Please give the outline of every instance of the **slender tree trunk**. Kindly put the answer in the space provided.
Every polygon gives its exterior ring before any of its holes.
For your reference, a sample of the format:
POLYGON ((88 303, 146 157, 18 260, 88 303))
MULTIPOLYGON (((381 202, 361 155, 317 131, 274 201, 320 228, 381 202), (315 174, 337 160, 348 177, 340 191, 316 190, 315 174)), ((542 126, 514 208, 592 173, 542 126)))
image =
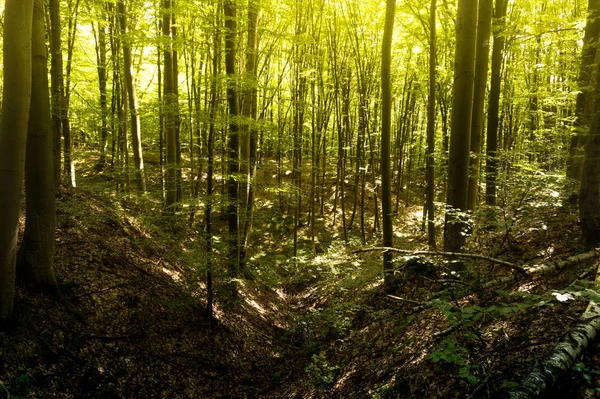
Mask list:
POLYGON ((18 228, 26 149, 26 142, 31 96, 32 72, 31 51, 33 0, 5 0, 3 38, 3 73, 4 77, 2 111, 0 119, 0 185, 4 191, 0 198, 0 326, 13 313, 18 228))
POLYGON ((35 291, 54 290, 57 285, 53 262, 55 239, 55 190, 52 145, 53 139, 51 122, 48 75, 44 22, 44 0, 34 0, 32 32, 32 77, 31 98, 26 148, 25 180, 26 200, 26 219, 24 235, 18 254, 18 273, 28 289, 35 291))
POLYGON ((466 220, 463 212, 467 211, 467 201, 469 170, 469 150, 474 87, 477 8, 478 2, 474 0, 459 0, 458 5, 456 25, 457 42, 456 49, 453 94, 448 179, 447 202, 447 210, 445 218, 444 250, 448 252, 461 252, 465 241, 466 220))
POLYGON ((78 27, 79 5, 80 1, 78 0, 73 4, 73 0, 69 0, 68 5, 69 13, 67 35, 67 62, 64 81, 64 85, 63 100, 61 110, 61 115, 62 133, 64 141, 64 167, 66 180, 70 187, 76 187, 76 177, 73 150, 74 144, 72 139, 69 115, 70 97, 70 84, 74 47, 78 27))
POLYGON ((215 128, 218 104, 218 80, 220 73, 221 44, 220 23, 221 1, 218 0, 216 12, 216 28, 213 39, 214 52, 212 62, 212 71, 210 109, 210 121, 207 146, 207 203, 205 209, 205 222, 207 261, 207 307, 206 312, 209 319, 213 319, 213 270, 212 247, 212 223, 211 218, 213 199, 213 182, 214 160, 214 144, 215 128))
POLYGON ((258 24, 260 8, 260 0, 250 0, 248 6, 248 30, 247 37, 245 83, 248 87, 244 93, 242 107, 242 115, 244 118, 244 123, 240 131, 241 148, 240 149, 240 165, 243 178, 240 190, 241 205, 243 213, 243 225, 242 236, 240 242, 240 267, 244 268, 247 246, 251 230, 251 226, 253 203, 253 188, 252 184, 253 176, 253 163, 252 144, 255 140, 256 129, 254 124, 256 117, 257 87, 258 24))
POLYGON ((64 92, 63 69, 61 32, 60 9, 60 0, 49 0, 50 27, 51 75, 52 118, 53 140, 54 178, 54 180, 57 191, 61 181, 61 148, 62 126, 62 117, 64 104, 64 92))
POLYGON ((146 190, 143 157, 141 142, 141 130, 139 109, 136 91, 134 83, 130 40, 127 36, 128 30, 127 12, 124 1, 120 0, 118 4, 118 8, 120 23, 120 30, 122 37, 122 43, 125 85, 128 95, 128 101, 130 116, 132 144, 134 160, 134 164, 136 171, 135 177, 137 190, 138 194, 143 194, 146 190))
POLYGON ((429 72, 428 120, 427 125, 426 184, 426 212, 428 239, 428 245, 435 250, 436 246, 434 215, 435 177, 435 161, 434 157, 435 151, 435 135, 436 103, 436 0, 431 0, 430 13, 430 31, 429 72))
POLYGON ((493 5, 493 0, 479 0, 477 32, 476 55, 474 94, 472 116, 470 149, 471 153, 469 158, 470 164, 468 187, 468 198, 467 209, 471 211, 476 211, 479 188, 479 183, 481 146, 484 117, 485 93, 486 93, 489 57, 489 46, 493 5))
POLYGON ((106 164, 106 156, 108 137, 108 120, 107 97, 107 54, 106 31, 106 16, 104 10, 102 12, 101 19, 98 23, 98 38, 96 55, 97 57, 97 69, 99 86, 101 122, 100 153, 99 167, 103 169, 106 164))
POLYGON ((174 57, 172 32, 171 28, 173 8, 172 0, 163 0, 162 32, 163 34, 163 60, 164 64, 163 73, 164 82, 163 87, 163 107, 165 139, 166 155, 166 192, 165 213, 169 215, 174 215, 177 201, 177 193, 178 189, 177 178, 177 154, 178 150, 177 145, 177 100, 175 80, 174 57))
MULTIPOLYGON (((386 6, 385 23, 383 35, 382 52, 382 65, 381 69, 382 85, 382 122, 381 147, 382 201, 383 225, 383 247, 393 247, 393 219, 391 199, 391 165, 390 161, 391 127, 392 94, 391 85, 391 51, 393 36, 393 32, 396 0, 386 0, 386 6)), ((391 252, 387 251, 383 253, 383 264, 385 284, 389 288, 393 271, 392 256, 391 252)))
MULTIPOLYGON (((176 189, 176 202, 180 204, 183 199, 183 173, 181 151, 181 119, 179 105, 179 89, 178 78, 179 74, 178 59, 178 34, 176 16, 174 11, 176 3, 176 0, 171 0, 171 21, 170 28, 172 51, 172 65, 173 71, 172 75, 173 79, 173 91, 174 95, 173 102, 174 106, 173 111, 174 115, 173 116, 175 131, 175 139, 176 189)), ((177 209, 181 209, 180 205, 177 209)))
POLYGON ((499 104, 501 88, 501 78, 502 56, 505 42, 504 29, 508 0, 497 0, 495 5, 494 24, 494 35, 491 65, 491 82, 488 106, 487 124, 486 169, 486 204, 489 206, 495 206, 496 202, 497 158, 499 118, 499 104))
MULTIPOLYGON (((238 188, 239 158, 239 129, 237 118, 239 114, 238 105, 238 97, 235 78, 237 22, 236 17, 236 0, 224 0, 225 34, 225 60, 226 74, 228 75, 227 96, 229 109, 228 160, 228 205, 229 253, 229 274, 232 279, 237 279, 239 272, 239 264, 238 209, 238 188)), ((234 282, 232 285, 235 296, 237 289, 234 282)))
MULTIPOLYGON (((157 15, 157 20, 157 65, 157 92, 159 112, 159 160, 160 176, 161 196, 162 200, 166 205, 166 193, 165 170, 165 131, 164 124, 165 114, 164 109, 165 105, 163 101, 163 73, 161 65, 162 59, 161 54, 165 51, 161 45, 161 38, 163 35, 161 15, 157 15)), ((157 3, 160 4, 160 0, 157 3)))

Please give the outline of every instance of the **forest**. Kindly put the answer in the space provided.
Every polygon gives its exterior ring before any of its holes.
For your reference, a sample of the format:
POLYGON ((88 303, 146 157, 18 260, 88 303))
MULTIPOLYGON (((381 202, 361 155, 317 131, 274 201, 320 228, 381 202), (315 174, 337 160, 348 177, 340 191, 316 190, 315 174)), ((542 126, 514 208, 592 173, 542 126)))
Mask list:
POLYGON ((600 357, 596 340, 600 330, 600 36, 600 0, 2 0, 2 45, 0 137, 0 398, 512 398, 600 398, 600 357))

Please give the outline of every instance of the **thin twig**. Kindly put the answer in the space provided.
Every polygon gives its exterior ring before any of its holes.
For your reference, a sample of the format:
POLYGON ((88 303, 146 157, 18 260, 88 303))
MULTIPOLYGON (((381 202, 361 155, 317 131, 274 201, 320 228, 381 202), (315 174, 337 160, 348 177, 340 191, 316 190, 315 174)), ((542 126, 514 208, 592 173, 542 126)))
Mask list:
POLYGON ((423 306, 429 305, 429 303, 427 302, 421 302, 413 300, 400 297, 394 295, 388 294, 387 296, 393 299, 400 301, 405 302, 416 305, 423 306))
POLYGON ((430 282, 434 283, 438 283, 442 284, 449 283, 462 285, 470 287, 472 286, 471 284, 455 279, 431 279, 425 276, 422 276, 422 278, 430 282))

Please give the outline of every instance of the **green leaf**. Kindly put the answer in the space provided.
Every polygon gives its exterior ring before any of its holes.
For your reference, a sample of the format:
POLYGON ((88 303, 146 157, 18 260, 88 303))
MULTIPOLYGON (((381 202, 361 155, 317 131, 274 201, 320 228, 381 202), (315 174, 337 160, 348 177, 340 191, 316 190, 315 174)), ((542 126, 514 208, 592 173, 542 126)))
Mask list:
POLYGON ((468 382, 473 385, 477 384, 478 383, 478 379, 477 377, 473 375, 469 375, 467 378, 468 382))

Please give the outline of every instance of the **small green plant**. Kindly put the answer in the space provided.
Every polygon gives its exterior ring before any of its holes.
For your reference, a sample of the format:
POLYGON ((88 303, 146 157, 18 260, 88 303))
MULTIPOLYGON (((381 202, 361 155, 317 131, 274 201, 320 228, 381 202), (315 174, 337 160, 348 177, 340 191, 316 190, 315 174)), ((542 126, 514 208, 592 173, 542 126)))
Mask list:
MULTIPOLYGON (((579 362, 573 366, 572 370, 581 374, 585 381, 588 386, 592 386, 594 383, 594 376, 600 376, 600 370, 588 368, 584 363, 579 362)), ((600 393, 600 387, 596 387, 595 390, 600 393)))
POLYGON ((16 399, 27 399, 32 389, 32 384, 30 376, 28 374, 24 374, 18 377, 17 377, 11 381, 4 387, 7 394, 9 398, 16 399))
POLYGON ((339 368, 338 366, 331 366, 328 362, 324 353, 313 354, 311 363, 307 366, 305 370, 310 376, 309 384, 319 388, 327 388, 332 386, 335 381, 339 368))
POLYGON ((478 367, 479 366, 472 365, 468 363, 467 358, 469 351, 458 343, 454 338, 448 338, 443 340, 441 344, 436 347, 434 351, 429 354, 429 358, 434 362, 438 362, 443 361, 449 364, 453 364, 459 366, 459 377, 466 379, 470 384, 475 384, 478 382, 478 378, 474 374, 478 367))

